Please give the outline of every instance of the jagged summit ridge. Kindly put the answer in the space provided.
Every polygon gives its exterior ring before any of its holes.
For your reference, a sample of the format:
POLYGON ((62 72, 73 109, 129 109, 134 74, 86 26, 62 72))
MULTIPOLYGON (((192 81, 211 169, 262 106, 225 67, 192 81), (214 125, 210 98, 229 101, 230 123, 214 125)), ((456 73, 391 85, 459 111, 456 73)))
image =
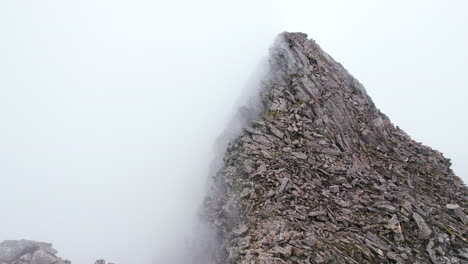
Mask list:
POLYGON ((465 214, 468 196, 467 188, 450 168, 450 163, 441 153, 414 141, 377 109, 361 84, 303 33, 283 33, 278 38, 270 57, 271 71, 265 82, 261 97, 265 108, 260 117, 249 124, 240 136, 229 144, 224 159, 224 167, 214 178, 214 192, 206 203, 211 220, 221 234, 222 242, 218 252, 219 263, 464 263, 468 260, 468 246, 466 240, 468 219, 465 214))

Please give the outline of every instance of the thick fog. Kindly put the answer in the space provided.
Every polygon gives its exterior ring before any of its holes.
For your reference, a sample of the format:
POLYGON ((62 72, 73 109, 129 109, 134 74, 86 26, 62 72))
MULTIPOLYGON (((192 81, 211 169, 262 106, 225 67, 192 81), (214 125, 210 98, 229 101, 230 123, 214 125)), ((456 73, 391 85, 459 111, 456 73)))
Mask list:
POLYGON ((0 239, 28 239, 52 242, 60 255, 78 264, 91 263, 101 257, 121 264, 150 263, 153 258, 173 254, 184 254, 182 247, 205 192, 207 178, 219 147, 215 143, 235 114, 245 95, 256 89, 264 59, 277 33, 285 30, 306 32, 362 82, 380 109, 415 139, 440 150, 453 160, 455 172, 467 181, 466 149, 467 109, 463 104, 467 98, 468 24, 466 18, 467 5, 460 1, 413 1, 398 1, 387 4, 373 1, 258 1, 181 1, 111 0, 96 1, 25 0, 0 2, 0 176, 2 189, 0 193, 0 239))
MULTIPOLYGON (((25 238, 53 242, 60 254, 78 264, 92 263, 99 257, 121 264, 150 263, 152 256, 166 254, 190 226, 203 195, 210 165, 214 157, 214 143, 233 115, 235 103, 261 59, 267 56, 269 46, 280 29, 276 24, 273 13, 266 3, 204 1, 67 1, 1 1, 0 6, 0 172, 2 182, 0 197, 0 240, 25 238)), ((182 245, 178 244, 173 253, 183 254, 182 245)))

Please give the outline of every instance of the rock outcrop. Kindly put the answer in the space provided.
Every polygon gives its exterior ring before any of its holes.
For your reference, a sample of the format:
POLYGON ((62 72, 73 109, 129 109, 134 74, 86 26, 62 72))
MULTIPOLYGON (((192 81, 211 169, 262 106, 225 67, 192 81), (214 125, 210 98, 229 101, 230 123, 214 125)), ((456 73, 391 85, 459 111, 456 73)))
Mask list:
POLYGON ((101 260, 96 260, 94 264, 113 264, 115 263, 109 262, 105 261, 107 260, 99 259, 101 260))
POLYGON ((414 141, 377 109, 361 84, 303 33, 282 33, 271 51, 271 70, 261 93, 264 112, 247 127, 241 135, 229 144, 224 159, 224 167, 213 179, 213 192, 205 203, 210 219, 220 233, 221 241, 217 254, 219 263, 460 263, 468 263, 467 222, 468 189, 450 168, 450 161, 439 152, 414 141))
MULTIPOLYGON (((71 261, 62 259, 56 255, 58 251, 52 248, 52 244, 43 242, 32 241, 28 240, 6 240, 0 243, 0 264, 71 264, 71 261)), ((101 259, 100 260, 96 260, 95 264, 115 264, 101 259)))
POLYGON ((57 252, 56 250, 52 248, 52 244, 41 242, 32 241, 26 240, 7 240, 0 243, 0 264, 70 264, 71 262, 67 260, 64 260, 56 256, 57 252))

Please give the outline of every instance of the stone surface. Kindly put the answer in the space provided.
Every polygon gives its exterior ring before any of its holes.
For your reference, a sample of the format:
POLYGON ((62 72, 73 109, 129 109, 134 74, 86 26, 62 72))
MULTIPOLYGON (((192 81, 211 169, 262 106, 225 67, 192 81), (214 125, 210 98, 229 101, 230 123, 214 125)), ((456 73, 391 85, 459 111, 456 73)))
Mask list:
POLYGON ((466 187, 450 168, 450 161, 439 152, 414 141, 377 109, 361 84, 303 33, 283 33, 279 37, 270 54, 271 71, 265 79, 261 95, 264 110, 259 117, 248 124, 246 130, 228 145, 224 159, 224 166, 213 179, 213 191, 205 201, 206 214, 221 236, 217 255, 218 263, 262 264, 279 263, 466 263, 468 254, 466 214, 468 192, 466 187))

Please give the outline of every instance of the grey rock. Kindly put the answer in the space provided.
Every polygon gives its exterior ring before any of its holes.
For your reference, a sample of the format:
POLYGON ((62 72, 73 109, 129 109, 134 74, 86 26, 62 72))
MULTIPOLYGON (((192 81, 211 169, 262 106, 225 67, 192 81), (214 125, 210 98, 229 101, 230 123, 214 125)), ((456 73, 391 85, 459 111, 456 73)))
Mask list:
POLYGON ((271 132, 276 136, 281 139, 283 139, 284 135, 284 133, 282 132, 274 126, 273 125, 269 127, 271 132))
POLYGON ((237 227, 232 230, 232 233, 237 236, 242 236, 246 234, 248 230, 248 229, 247 225, 241 225, 237 227))
POLYGON ((392 213, 396 212, 396 208, 394 206, 390 205, 382 204, 384 205, 378 205, 377 208, 382 209, 391 213, 392 213))
POLYGON ((307 159, 307 155, 305 153, 297 152, 292 152, 291 154, 297 158, 299 159, 303 159, 303 160, 307 159))
POLYGON ((325 263, 325 261, 323 257, 319 254, 316 254, 315 259, 314 257, 314 262, 318 264, 325 263))
POLYGON ((281 180, 281 184, 279 188, 278 193, 282 193, 284 190, 289 181, 289 178, 284 178, 281 180))
POLYGON ((330 186, 329 189, 331 192, 336 193, 340 192, 340 189, 338 185, 332 185, 334 186, 330 186))
POLYGON ((278 255, 282 257, 287 258, 291 256, 292 254, 292 247, 290 245, 286 245, 288 246, 282 247, 278 246, 272 249, 270 252, 271 253, 275 255, 278 255))
POLYGON ((390 250, 390 246, 376 235, 375 234, 371 232, 367 232, 366 237, 366 238, 372 242, 371 244, 374 245, 380 249, 384 251, 386 251, 390 250))
POLYGON ((460 207, 459 205, 455 204, 446 204, 446 206, 445 207, 449 209, 453 210, 460 207))
POLYGON ((100 260, 96 260, 94 264, 115 264, 111 262, 107 262, 107 261, 103 259, 98 259, 100 260))
POLYGON ((421 239, 429 239, 432 232, 430 228, 426 223, 424 219, 417 213, 413 213, 413 218, 417 225, 419 229, 418 237, 421 239))
POLYGON ((240 194, 241 199, 242 198, 245 198, 249 196, 250 196, 250 192, 251 192, 249 188, 245 188, 240 194))
POLYGON ((459 207, 455 208, 454 211, 455 214, 465 225, 468 224, 468 217, 464 214, 463 210, 459 207))
POLYGON ((328 214, 324 211, 314 211, 316 212, 311 212, 307 215, 312 217, 319 216, 323 216, 328 214))
POLYGON ((250 133, 253 134, 258 135, 262 135, 264 134, 260 131, 250 127, 246 127, 245 130, 250 133))

